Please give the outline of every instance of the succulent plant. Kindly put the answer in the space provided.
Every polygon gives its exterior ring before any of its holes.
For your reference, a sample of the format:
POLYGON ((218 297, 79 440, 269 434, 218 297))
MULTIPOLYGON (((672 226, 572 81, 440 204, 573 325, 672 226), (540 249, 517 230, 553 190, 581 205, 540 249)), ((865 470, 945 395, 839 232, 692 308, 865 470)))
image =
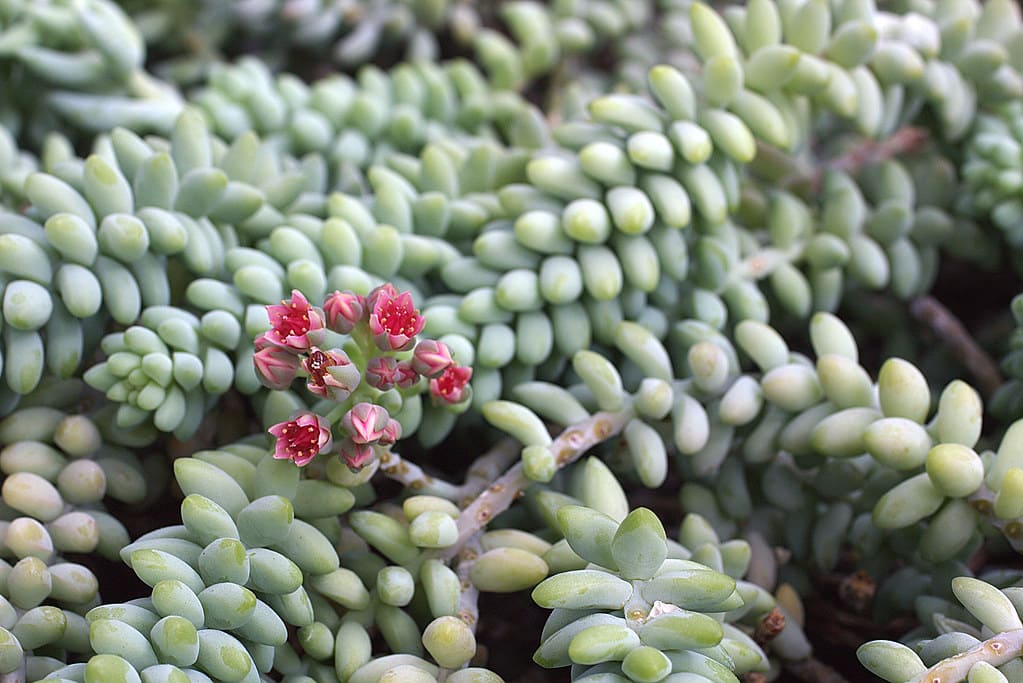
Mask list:
POLYGON ((879 6, 869 0, 629 1, 264 0, 138 3, 133 0, 11 0, 0 13, 0 325, 0 682, 489 683, 565 666, 572 681, 666 683, 841 679, 828 647, 856 640, 861 664, 890 681, 1023 681, 1018 556, 1023 550, 1023 374, 1018 366, 1021 301, 999 301, 1001 290, 1019 292, 1023 20, 1011 0, 926 0, 879 6), (956 291, 955 277, 977 278, 993 287, 974 311, 956 291), (921 347, 916 317, 963 363, 921 347), (987 354, 1002 354, 1003 382, 987 354))

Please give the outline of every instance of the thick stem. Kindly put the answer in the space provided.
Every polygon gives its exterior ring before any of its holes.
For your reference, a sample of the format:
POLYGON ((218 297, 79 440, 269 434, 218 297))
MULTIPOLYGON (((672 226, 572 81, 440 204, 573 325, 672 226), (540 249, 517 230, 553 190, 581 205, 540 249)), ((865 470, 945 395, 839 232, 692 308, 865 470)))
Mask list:
MULTIPOLYGON (((457 521, 459 536, 455 544, 438 551, 436 558, 448 561, 456 555, 469 540, 495 517, 506 510, 532 482, 525 475, 520 461, 475 498, 462 512, 457 521)), ((619 434, 632 415, 631 409, 618 412, 599 412, 584 421, 566 428, 548 447, 555 456, 558 467, 562 468, 573 462, 595 445, 619 434)))
POLYGON ((484 552, 480 542, 481 532, 477 532, 465 544, 458 556, 456 570, 460 582, 461 590, 457 615, 461 619, 475 632, 477 628, 479 617, 478 601, 479 591, 471 581, 470 573, 476 559, 484 552))
POLYGON ((976 663, 983 661, 997 667, 1010 661, 1023 653, 1023 630, 1014 630, 998 634, 961 653, 945 659, 913 679, 910 683, 953 683, 965 680, 970 670, 976 663))
POLYGON ((380 454, 380 471, 390 478, 404 485, 406 489, 416 494, 425 494, 438 496, 457 502, 460 498, 461 487, 427 474, 416 464, 401 457, 398 453, 388 450, 380 454))
POLYGON ((487 452, 477 458, 468 469, 466 480, 459 488, 458 498, 454 501, 464 505, 468 505, 506 470, 518 458, 521 448, 517 441, 511 438, 506 438, 499 442, 487 452))
POLYGON ((380 471, 388 477, 402 484, 405 488, 414 493, 440 496, 458 504, 467 505, 499 476, 518 455, 517 442, 509 438, 502 441, 475 460, 469 468, 466 480, 463 484, 457 485, 426 474, 422 468, 393 451, 387 451, 380 456, 380 471))
MULTIPOLYGON (((484 552, 480 542, 481 531, 469 539, 458 556, 456 567, 456 572, 459 579, 461 591, 456 615, 469 626, 474 634, 477 629, 479 618, 479 610, 478 605, 479 591, 471 581, 470 573, 476 559, 484 552)), ((448 676, 456 670, 441 668, 438 678, 438 683, 444 683, 448 676)))

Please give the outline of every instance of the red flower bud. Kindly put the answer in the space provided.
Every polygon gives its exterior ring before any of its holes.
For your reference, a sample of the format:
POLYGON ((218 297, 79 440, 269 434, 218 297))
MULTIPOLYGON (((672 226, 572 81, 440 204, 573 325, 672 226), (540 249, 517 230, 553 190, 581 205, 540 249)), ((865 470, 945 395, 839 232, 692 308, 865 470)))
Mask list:
POLYGON ((430 378, 439 377, 453 362, 449 348, 442 342, 425 338, 417 344, 413 353, 412 366, 416 372, 430 378))
POLYGON ((327 298, 323 307, 326 318, 327 327, 334 331, 344 334, 349 334, 356 324, 363 319, 366 311, 366 299, 362 296, 346 290, 345 292, 336 291, 327 298))
POLYGON ((296 355, 290 350, 269 342, 263 334, 255 339, 256 351, 253 357, 253 361, 257 375, 261 383, 268 388, 276 390, 282 390, 287 389, 295 378, 300 364, 300 357, 296 355))
POLYGON ((397 370, 398 363, 393 357, 373 357, 367 364, 365 375, 366 380, 369 385, 381 391, 386 391, 394 387, 398 379, 397 370))
POLYGON ((352 407, 342 418, 342 426, 354 442, 361 444, 371 444, 377 442, 381 437, 389 419, 389 415, 386 409, 381 406, 365 402, 361 402, 352 407))
POLYGON ((357 472, 367 465, 371 461, 374 456, 374 449, 372 445, 356 443, 350 438, 346 438, 341 442, 339 456, 345 463, 351 471, 357 472))
POLYGON ((378 443, 382 446, 392 446, 401 436, 402 430, 401 425, 397 420, 390 418, 385 427, 378 443))
POLYGON ((401 389, 408 389, 415 385, 419 381, 420 376, 409 361, 398 361, 396 368, 396 376, 395 385, 401 389))

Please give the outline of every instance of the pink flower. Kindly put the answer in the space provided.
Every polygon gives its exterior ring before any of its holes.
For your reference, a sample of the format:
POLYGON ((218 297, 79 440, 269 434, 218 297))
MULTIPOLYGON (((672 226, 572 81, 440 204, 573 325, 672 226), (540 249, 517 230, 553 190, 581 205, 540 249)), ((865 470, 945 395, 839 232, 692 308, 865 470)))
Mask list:
POLYGON ((391 418, 388 421, 378 442, 380 446, 392 446, 401 436, 402 430, 401 425, 397 420, 391 418))
POLYGON ((377 288, 372 292, 367 303, 372 302, 369 323, 370 329, 377 347, 384 351, 404 351, 412 348, 416 335, 422 331, 426 322, 414 307, 410 292, 397 293, 393 286, 388 284, 377 288))
POLYGON ((368 311, 372 311, 376 304, 377 299, 382 295, 393 299, 399 295, 395 287, 391 283, 387 282, 373 289, 366 297, 366 307, 368 311))
POLYGON ((341 442, 339 456, 345 463, 351 471, 357 472, 367 465, 375 455, 373 446, 369 444, 363 444, 357 443, 350 438, 346 438, 341 442))
POLYGON ((386 391, 394 387, 398 379, 397 370, 398 363, 393 357, 373 357, 367 364, 365 375, 366 380, 369 385, 381 391, 386 391))
POLYGON ((466 396, 466 390, 472 375, 472 368, 455 364, 451 364, 439 377, 430 380, 430 393, 434 397, 450 404, 460 403, 466 396))
POLYGON ((389 415, 386 409, 381 406, 365 402, 361 402, 352 407, 342 418, 342 426, 354 442, 361 444, 371 444, 377 442, 383 434, 383 430, 387 425, 389 415))
POLYGON ((424 339, 416 345, 413 356, 412 365, 416 372, 430 378, 438 377, 453 361, 448 346, 442 342, 429 339, 424 339))
POLYGON ((338 401, 342 401, 347 398, 358 385, 361 379, 358 368, 353 365, 345 352, 339 349, 324 351, 316 347, 312 347, 309 357, 302 362, 302 366, 309 375, 307 386, 308 390, 318 396, 338 401))
POLYGON ((291 301, 282 301, 282 304, 266 306, 271 328, 264 336, 269 342, 296 352, 304 352, 322 339, 324 328, 323 314, 320 310, 310 306, 306 298, 297 290, 292 290, 291 301))
POLYGON ((409 361, 398 361, 396 368, 396 376, 395 385, 401 389, 408 389, 415 385, 419 381, 420 376, 409 361))
POLYGON ((300 358, 289 350, 269 342, 264 334, 255 339, 256 352, 253 357, 253 361, 257 375, 261 383, 268 388, 276 390, 283 390, 288 388, 296 376, 299 366, 300 358))
POLYGON ((332 437, 329 423, 321 416, 310 413, 306 413, 293 420, 276 424, 267 431, 277 439, 273 458, 293 460, 297 466, 305 466, 319 453, 331 447, 332 437))
POLYGON ((346 290, 345 292, 336 291, 326 299, 323 308, 326 318, 326 324, 331 330, 347 335, 363 317, 366 310, 366 298, 346 290))

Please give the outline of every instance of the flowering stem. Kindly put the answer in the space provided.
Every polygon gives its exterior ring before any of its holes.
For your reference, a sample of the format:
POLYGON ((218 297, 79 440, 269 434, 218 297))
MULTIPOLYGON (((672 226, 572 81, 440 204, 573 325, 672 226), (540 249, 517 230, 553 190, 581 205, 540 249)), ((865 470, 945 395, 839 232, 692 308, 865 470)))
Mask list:
MULTIPOLYGON (((495 517, 509 508, 512 504, 532 482, 524 473, 522 463, 518 462, 477 496, 462 512, 457 521, 459 536, 454 544, 439 551, 435 557, 444 560, 449 560, 456 555, 469 540, 495 517)), ((555 456, 558 468, 562 468, 573 462, 595 445, 619 434, 633 414, 630 409, 617 412, 598 412, 586 420, 566 428, 559 435, 548 447, 555 456)))
POLYGON ((1023 653, 1023 630, 1013 630, 998 634, 961 653, 945 659, 913 679, 910 683, 948 683, 965 680, 970 670, 977 662, 984 661, 997 667, 1010 661, 1023 653))
POLYGON ((766 614, 757 625, 752 637, 756 643, 762 647, 779 635, 786 625, 786 619, 782 611, 776 607, 766 614))

